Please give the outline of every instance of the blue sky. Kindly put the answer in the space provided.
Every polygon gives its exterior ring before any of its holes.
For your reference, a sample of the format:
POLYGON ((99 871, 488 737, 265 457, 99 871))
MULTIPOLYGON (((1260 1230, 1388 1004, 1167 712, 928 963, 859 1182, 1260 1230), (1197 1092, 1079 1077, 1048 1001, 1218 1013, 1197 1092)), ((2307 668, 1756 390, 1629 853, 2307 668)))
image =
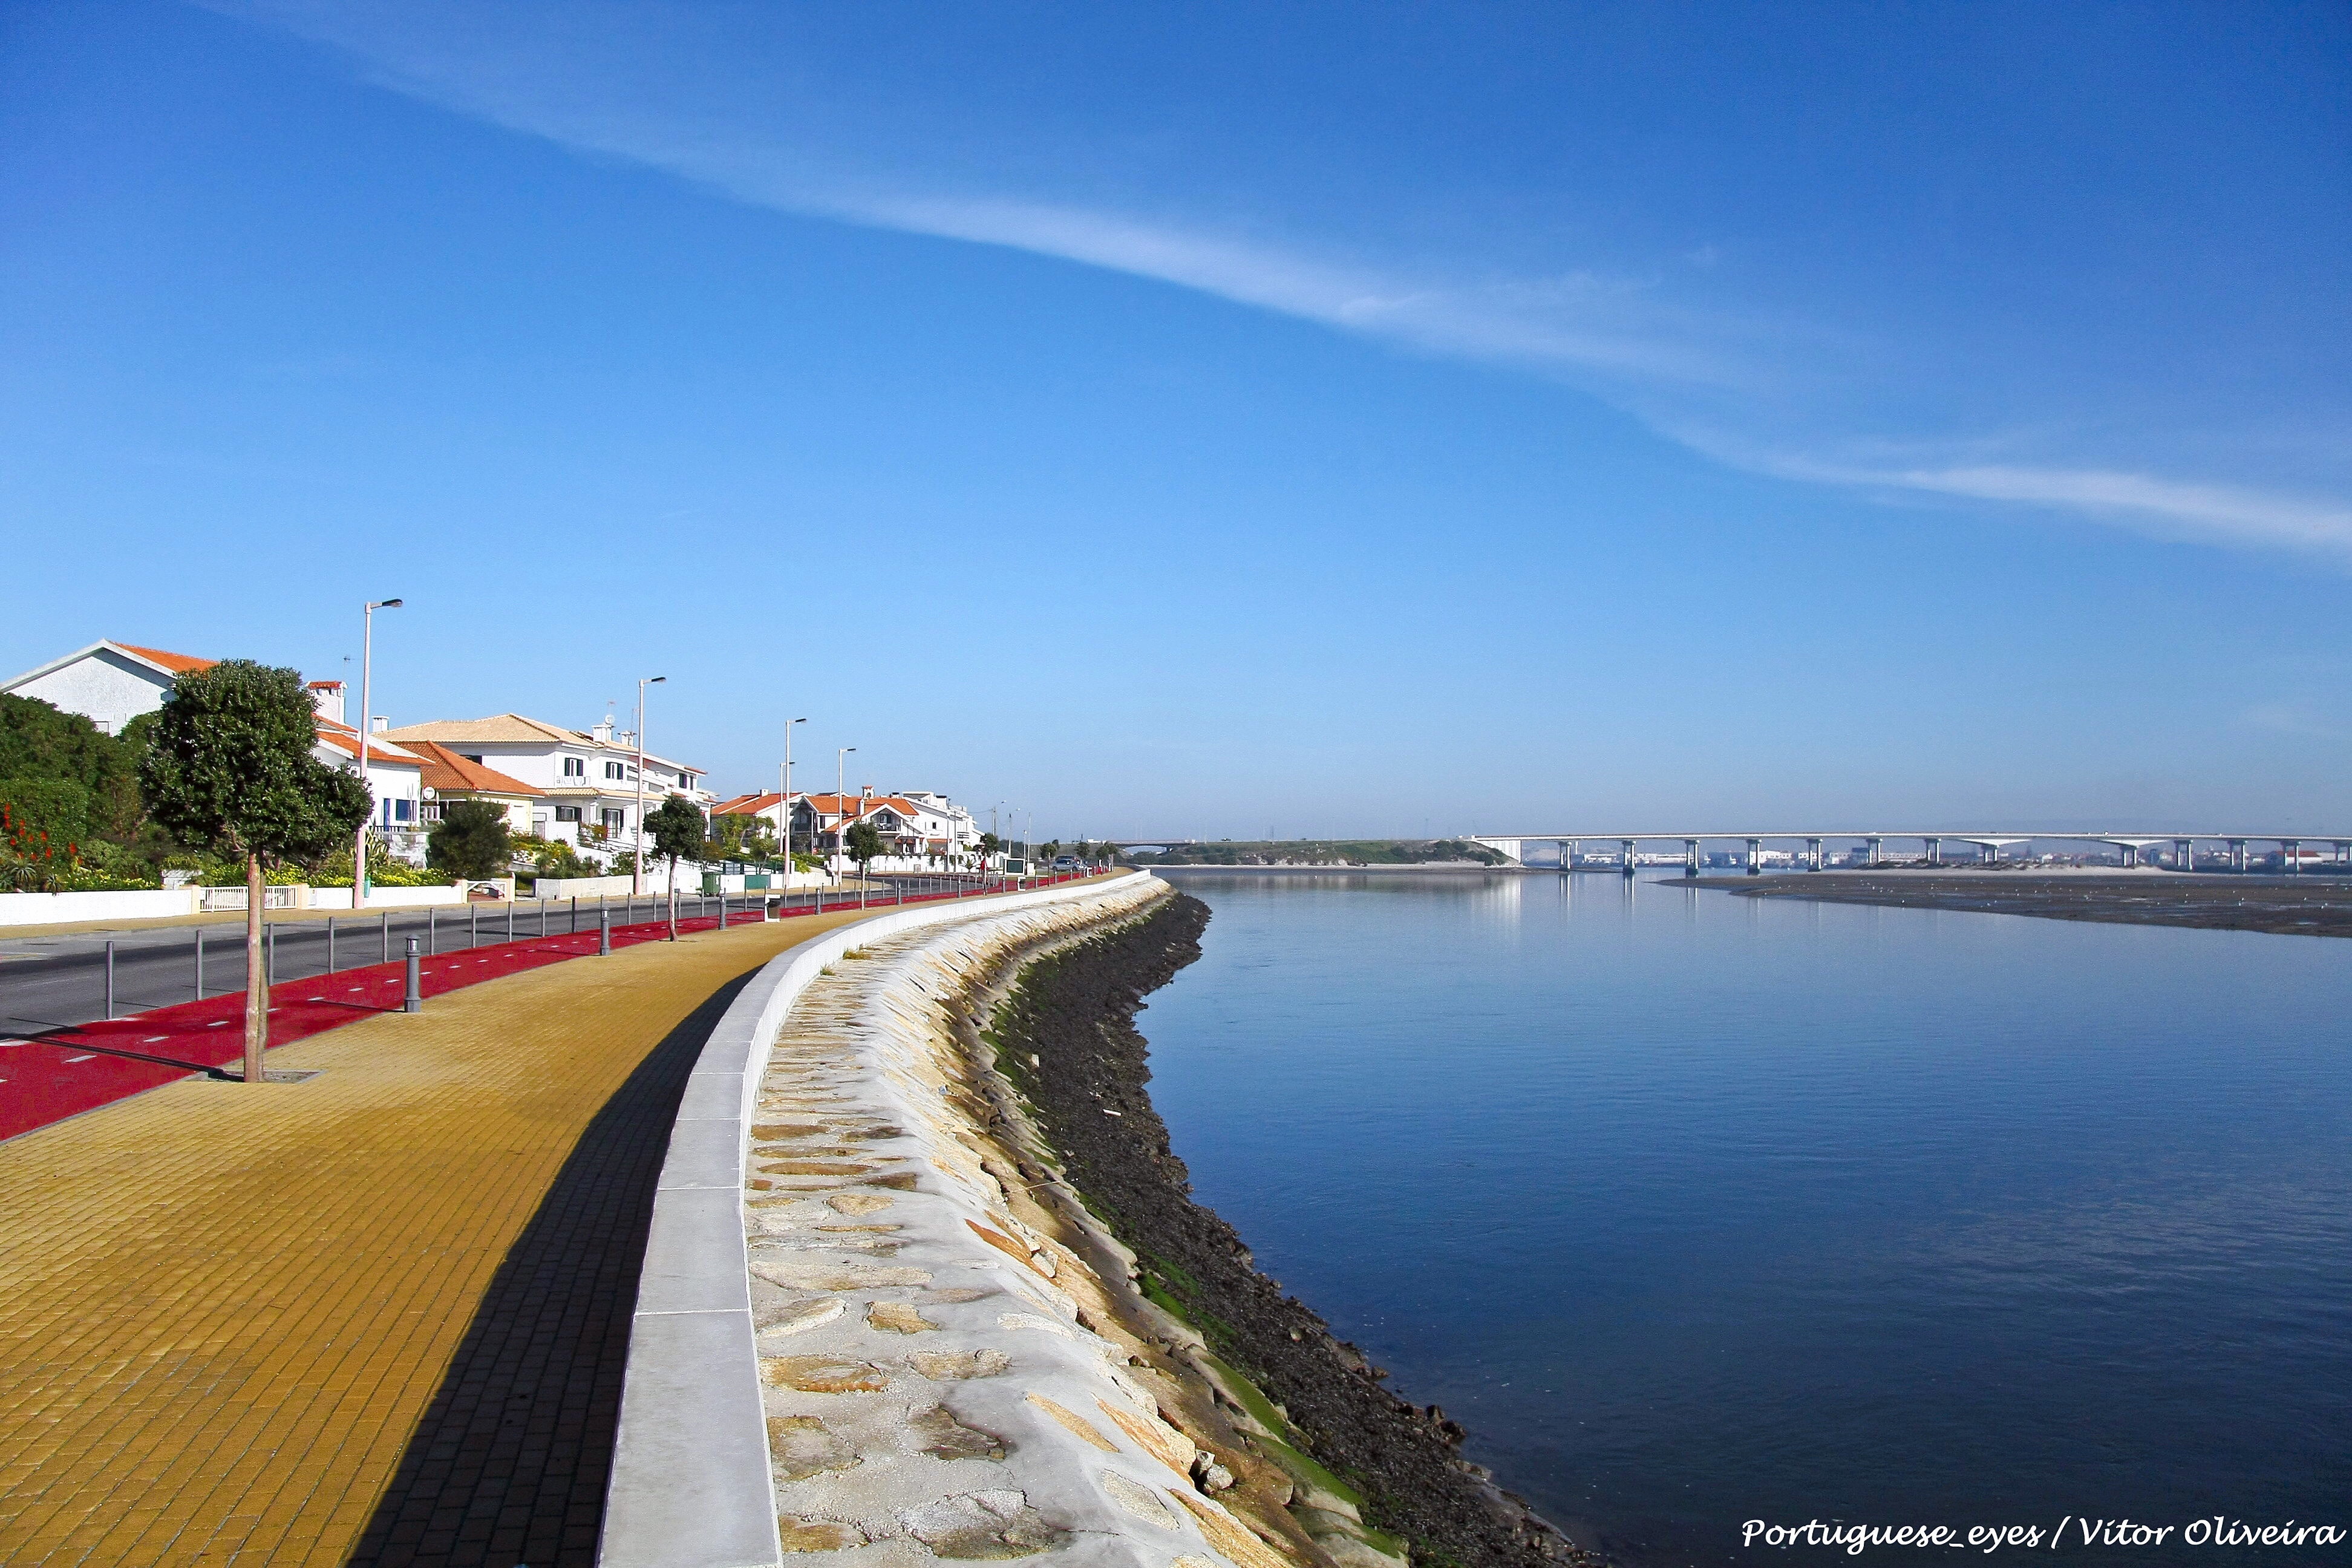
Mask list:
POLYGON ((2168 822, 2340 830, 2352 748, 2352 15, 2341 6, 846 6, 124 5, 12 8, 0 17, 0 485, 16 587, 0 657, 14 670, 104 636, 340 674, 367 596, 407 597, 379 626, 380 710, 397 722, 514 709, 583 725, 662 672, 652 739, 738 788, 773 781, 782 719, 804 713, 796 758, 857 744, 852 780, 1022 804, 1044 832, 1320 836, 1788 819, 2168 822))

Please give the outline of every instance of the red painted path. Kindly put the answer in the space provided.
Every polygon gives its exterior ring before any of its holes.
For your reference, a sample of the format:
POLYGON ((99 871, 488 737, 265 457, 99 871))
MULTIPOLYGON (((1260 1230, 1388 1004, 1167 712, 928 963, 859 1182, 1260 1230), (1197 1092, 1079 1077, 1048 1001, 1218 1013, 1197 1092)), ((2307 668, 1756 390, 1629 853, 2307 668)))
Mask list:
MULTIPOLYGON (((11 1137, 190 1075, 218 1068, 241 1059, 245 992, 240 991, 28 1037, 0 1037, 0 1140, 11 1137)), ((273 1047, 306 1038, 370 1015, 400 1010, 404 984, 404 959, 277 984, 270 992, 270 1042, 273 1047)), ((588 931, 486 944, 421 960, 420 986, 425 998, 499 977, 597 952, 598 931, 588 931)), ((666 920, 612 927, 614 947, 663 939, 666 920)), ((822 906, 777 911, 783 918, 858 908, 856 900, 839 900, 822 906)), ((908 904, 985 895, 977 890, 921 895, 903 901, 908 904)), ((718 928, 716 916, 677 921, 681 933, 718 928)), ((730 910, 730 925, 761 920, 757 910, 730 910)), ((899 905, 895 902, 867 905, 877 913, 899 905)))

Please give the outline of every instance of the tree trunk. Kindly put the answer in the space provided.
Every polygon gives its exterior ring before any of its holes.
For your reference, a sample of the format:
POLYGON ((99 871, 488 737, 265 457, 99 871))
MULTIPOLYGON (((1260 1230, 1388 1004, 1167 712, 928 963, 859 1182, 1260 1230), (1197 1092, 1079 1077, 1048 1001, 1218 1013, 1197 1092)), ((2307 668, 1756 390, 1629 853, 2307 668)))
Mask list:
POLYGON ((268 1042, 268 989, 266 977, 263 925, 264 882, 259 855, 248 852, 247 871, 247 1003, 244 1037, 243 1078, 247 1083, 263 1082, 263 1055, 268 1042))
POLYGON ((676 873, 678 858, 673 855, 670 860, 667 901, 667 940, 674 942, 677 940, 677 893, 676 886, 676 873))

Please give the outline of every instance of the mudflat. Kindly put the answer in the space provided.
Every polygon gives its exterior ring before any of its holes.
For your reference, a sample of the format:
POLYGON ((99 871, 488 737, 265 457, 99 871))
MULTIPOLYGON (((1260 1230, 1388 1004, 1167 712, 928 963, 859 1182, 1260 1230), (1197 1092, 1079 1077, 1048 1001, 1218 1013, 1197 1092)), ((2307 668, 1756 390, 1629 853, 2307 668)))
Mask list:
POLYGON ((2352 936, 2352 879, 2317 877, 2122 874, 1897 871, 1868 873, 1829 871, 1755 877, 1700 878, 1683 884, 1755 897, 2002 913, 2093 921, 2154 924, 2334 937, 2352 936))

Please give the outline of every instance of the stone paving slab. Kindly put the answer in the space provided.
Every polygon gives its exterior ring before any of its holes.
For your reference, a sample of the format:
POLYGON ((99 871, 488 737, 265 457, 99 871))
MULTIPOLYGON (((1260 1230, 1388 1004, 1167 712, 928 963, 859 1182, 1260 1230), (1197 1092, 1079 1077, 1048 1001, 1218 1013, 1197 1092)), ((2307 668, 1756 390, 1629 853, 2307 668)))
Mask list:
POLYGON ((851 913, 714 931, 523 973, 444 997, 423 1016, 377 1016, 272 1053, 272 1069, 324 1069, 309 1082, 255 1086, 184 1079, 0 1145, 0 1548, 9 1568, 90 1563, 589 1563, 593 1558, 646 1216, 686 1078, 735 988, 772 955, 851 913))

